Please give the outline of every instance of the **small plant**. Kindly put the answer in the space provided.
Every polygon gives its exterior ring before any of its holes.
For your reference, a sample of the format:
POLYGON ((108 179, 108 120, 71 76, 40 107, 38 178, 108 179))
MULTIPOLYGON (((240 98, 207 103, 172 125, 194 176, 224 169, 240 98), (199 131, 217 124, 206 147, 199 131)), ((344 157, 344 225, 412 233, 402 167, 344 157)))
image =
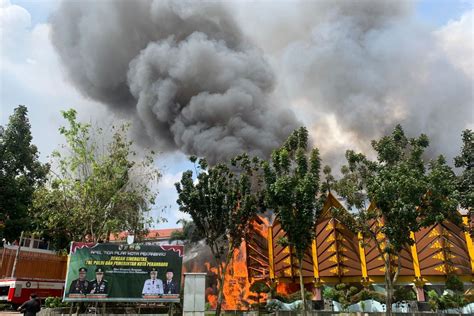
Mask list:
POLYGON ((371 299, 381 303, 385 303, 385 296, 383 293, 379 293, 375 291, 371 288, 363 288, 362 290, 353 296, 352 295, 351 301, 354 303, 361 302, 359 301, 371 300, 371 299))
POLYGON ((283 308, 283 304, 280 300, 274 299, 276 300, 271 300, 266 306, 267 311, 271 312, 275 312, 283 308))
POLYGON ((65 302, 62 302, 62 299, 59 297, 47 297, 45 300, 45 307, 48 308, 54 308, 65 307, 69 306, 69 303, 65 302))
POLYGON ((359 301, 357 299, 360 292, 358 287, 353 286, 349 286, 343 283, 342 283, 335 286, 335 288, 325 288, 323 291, 323 298, 335 301, 341 304, 343 310, 347 310, 350 305, 359 301))
POLYGON ((395 289, 394 294, 393 301, 394 303, 398 302, 407 301, 412 301, 416 300, 416 294, 411 287, 407 286, 400 286, 395 289))
POLYGON ((445 284, 446 288, 455 292, 463 292, 464 290, 464 285, 462 281, 455 275, 448 275, 445 284))
POLYGON ((439 307, 439 296, 436 292, 435 290, 430 290, 428 293, 429 300, 428 301, 430 307, 432 311, 437 311, 439 307))
POLYGON ((433 311, 437 311, 441 310, 441 311, 449 309, 455 309, 459 310, 468 303, 462 294, 451 291, 442 295, 438 295, 434 290, 428 291, 429 303, 430 307, 433 311))

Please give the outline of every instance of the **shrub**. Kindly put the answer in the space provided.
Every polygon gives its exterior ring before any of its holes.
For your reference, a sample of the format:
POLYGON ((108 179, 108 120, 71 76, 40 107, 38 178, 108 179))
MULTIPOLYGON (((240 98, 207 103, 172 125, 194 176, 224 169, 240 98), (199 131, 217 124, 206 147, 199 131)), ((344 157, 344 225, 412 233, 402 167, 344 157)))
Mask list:
POLYGON ((430 306, 433 311, 441 310, 454 309, 459 309, 466 305, 467 303, 466 299, 464 298, 462 294, 457 293, 453 292, 442 295, 438 295, 434 290, 428 291, 429 302, 428 300, 430 306))
POLYGON ((45 300, 45 307, 48 308, 52 308, 65 307, 69 306, 69 303, 65 302, 62 302, 62 299, 59 297, 47 297, 45 300))
POLYGON ((463 292, 464 290, 464 286, 462 281, 455 275, 448 275, 445 284, 446 288, 455 292, 463 292))
POLYGON ((416 300, 416 294, 410 286, 400 286, 400 287, 395 288, 393 301, 394 303, 404 301, 411 301, 416 300))
POLYGON ((341 304, 344 311, 350 305, 359 301, 357 299, 359 292, 360 294, 359 288, 352 286, 348 287, 348 285, 342 283, 335 286, 335 288, 325 288, 323 291, 323 298, 335 301, 341 304))

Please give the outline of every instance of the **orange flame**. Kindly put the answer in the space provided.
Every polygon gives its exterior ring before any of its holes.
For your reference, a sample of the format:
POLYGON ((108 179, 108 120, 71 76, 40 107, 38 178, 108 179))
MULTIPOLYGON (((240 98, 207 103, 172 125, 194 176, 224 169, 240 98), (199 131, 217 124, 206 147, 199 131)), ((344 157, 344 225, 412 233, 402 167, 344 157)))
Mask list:
POLYGON ((299 285, 298 283, 278 283, 276 289, 277 293, 285 295, 288 295, 296 292, 300 290, 299 285))
MULTIPOLYGON (((235 249, 232 260, 226 272, 223 291, 224 297, 223 306, 223 310, 249 310, 253 304, 257 303, 257 294, 250 291, 251 284, 255 281, 265 280, 268 276, 264 272, 255 279, 249 276, 247 264, 247 247, 244 241, 239 249, 235 249)), ((208 286, 206 290, 206 299, 211 309, 215 309, 217 305, 218 295, 219 281, 217 276, 218 272, 214 262, 209 257, 209 261, 205 262, 204 266, 200 265, 193 266, 192 270, 203 269, 208 272, 208 286)), ((260 223, 252 222, 252 230, 266 239, 267 233, 268 221, 264 221, 260 223)), ((265 292, 260 295, 260 302, 265 302, 267 295, 265 292)))
MULTIPOLYGON (((248 310, 251 306, 251 305, 256 303, 257 294, 250 291, 251 282, 249 282, 246 260, 246 248, 244 242, 239 249, 234 250, 233 258, 226 272, 223 291, 224 296, 223 307, 222 305, 223 310, 248 310)), ((206 292, 207 300, 212 309, 216 308, 217 304, 217 293, 218 285, 215 288, 209 287, 206 292)), ((212 266, 208 261, 205 264, 208 271, 217 276, 217 268, 212 266)), ((266 294, 260 294, 260 301, 266 300, 266 294)))

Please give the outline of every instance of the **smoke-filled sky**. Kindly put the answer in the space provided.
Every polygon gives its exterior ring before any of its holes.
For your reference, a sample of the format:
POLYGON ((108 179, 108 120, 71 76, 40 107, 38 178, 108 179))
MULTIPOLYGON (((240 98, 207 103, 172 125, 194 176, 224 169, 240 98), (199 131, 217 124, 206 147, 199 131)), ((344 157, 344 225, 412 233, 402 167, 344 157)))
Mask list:
POLYGON ((126 119, 132 121, 133 137, 140 146, 152 147, 163 153, 159 164, 165 175, 160 185, 161 197, 156 209, 169 205, 170 227, 178 216, 172 184, 187 166, 183 155, 195 154, 206 156, 213 162, 245 150, 258 155, 266 155, 296 127, 304 124, 309 128, 313 143, 321 149, 324 163, 339 167, 347 147, 367 152, 371 140, 391 130, 399 122, 411 136, 426 132, 432 141, 431 153, 444 153, 450 160, 459 151, 461 130, 474 127, 473 99, 474 83, 474 26, 472 1, 447 0, 395 1, 359 0, 198 2, 194 1, 18 1, 0 0, 1 64, 1 125, 5 124, 14 107, 19 104, 28 104, 34 139, 41 151, 43 160, 62 141, 56 130, 62 123, 59 110, 71 107, 78 108, 80 118, 100 123, 116 119, 126 119))

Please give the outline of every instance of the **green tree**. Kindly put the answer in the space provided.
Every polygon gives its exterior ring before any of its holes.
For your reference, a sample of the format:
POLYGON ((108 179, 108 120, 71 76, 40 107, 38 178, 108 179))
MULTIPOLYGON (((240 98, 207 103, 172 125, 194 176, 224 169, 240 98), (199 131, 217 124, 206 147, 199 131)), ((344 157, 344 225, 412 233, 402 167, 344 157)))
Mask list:
POLYGON ((251 220, 256 213, 259 199, 259 186, 258 167, 260 163, 258 159, 251 159, 245 154, 231 160, 231 166, 224 163, 220 163, 210 168, 205 159, 189 158, 196 165, 195 172, 198 178, 194 182, 193 171, 189 170, 183 173, 181 181, 175 185, 179 196, 177 201, 181 211, 190 215, 196 227, 198 234, 203 236, 216 260, 219 280, 218 300, 216 310, 216 315, 220 315, 223 298, 223 288, 227 268, 232 260, 234 250, 238 248, 246 237, 251 220))
POLYGON ((474 134, 472 130, 466 129, 462 134, 463 147, 459 156, 455 157, 455 166, 458 168, 462 168, 462 172, 458 178, 458 189, 460 193, 460 202, 461 206, 470 211, 473 211, 474 205, 474 134))
POLYGON ((286 234, 285 242, 295 254, 298 261, 301 297, 303 304, 303 311, 306 312, 306 302, 302 271, 303 259, 305 252, 310 246, 314 236, 317 213, 321 206, 318 197, 320 182, 319 176, 321 165, 318 149, 314 148, 308 154, 307 150, 308 140, 308 132, 306 128, 302 127, 293 132, 286 141, 283 146, 272 153, 271 161, 263 163, 266 189, 266 200, 267 206, 275 211, 286 234))
POLYGON ((196 230, 196 226, 192 220, 181 219, 177 221, 177 223, 182 225, 182 229, 180 230, 173 231, 171 234, 170 241, 174 241, 177 240, 182 241, 186 244, 194 244, 198 242, 203 239, 204 239, 204 236, 200 235, 197 229, 196 230))
POLYGON ((384 262, 385 276, 387 314, 391 316, 391 306, 393 299, 393 290, 400 271, 400 251, 414 243, 410 233, 418 231, 422 228, 447 219, 460 223, 460 218, 457 211, 458 197, 456 178, 452 170, 446 163, 442 155, 426 164, 423 159, 423 154, 429 143, 427 136, 422 134, 417 138, 407 138, 401 126, 398 125, 391 134, 371 143, 377 154, 377 161, 371 161, 365 155, 356 153, 350 150, 346 152, 348 164, 341 169, 343 176, 336 185, 336 191, 347 200, 348 204, 358 210, 355 216, 356 229, 362 232, 365 238, 372 240, 376 245, 384 262), (368 208, 366 203, 371 200, 376 206, 368 208))
POLYGON ((43 184, 49 169, 49 165, 40 163, 37 158, 39 154, 36 146, 32 144, 31 127, 27 115, 28 111, 26 106, 20 105, 14 111, 10 117, 6 128, 0 127, 0 233, 1 237, 9 241, 17 239, 23 230, 30 230, 32 226, 32 221, 28 215, 28 211, 32 204, 33 194, 37 187, 43 184))
POLYGON ((152 151, 148 156, 139 158, 132 149, 132 142, 127 140, 127 125, 109 128, 112 135, 111 140, 105 141, 106 136, 103 130, 77 121, 75 109, 61 113, 68 122, 68 127, 61 127, 59 132, 67 138, 63 153, 55 151, 52 155, 54 170, 50 172, 48 184, 36 191, 34 203, 34 212, 37 221, 37 230, 52 240, 58 248, 65 248, 70 241, 88 239, 92 241, 107 241, 111 233, 127 230, 138 236, 145 231, 148 220, 146 215, 157 194, 152 185, 159 180, 160 175, 153 165, 152 151))

